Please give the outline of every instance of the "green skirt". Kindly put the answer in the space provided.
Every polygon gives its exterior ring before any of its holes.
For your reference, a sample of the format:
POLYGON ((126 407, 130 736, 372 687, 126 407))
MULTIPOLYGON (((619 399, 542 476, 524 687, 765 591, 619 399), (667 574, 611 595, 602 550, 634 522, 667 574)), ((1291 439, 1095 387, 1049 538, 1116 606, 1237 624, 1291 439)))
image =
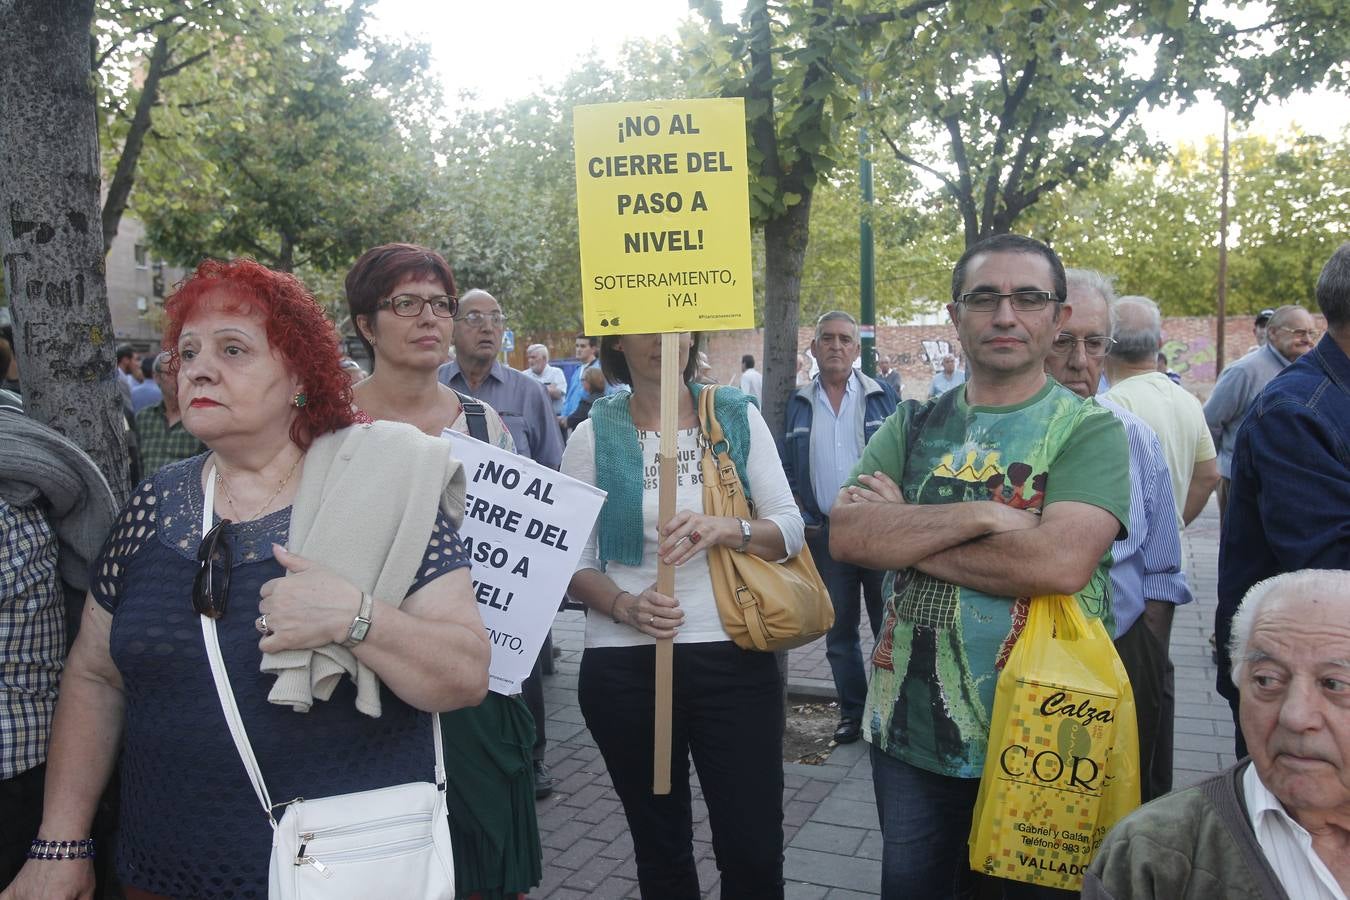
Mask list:
POLYGON ((454 855, 457 898, 478 894, 485 900, 508 900, 527 892, 542 880, 542 852, 536 817, 532 755, 535 731, 530 712, 521 700, 491 692, 479 706, 442 714, 450 831, 454 855))

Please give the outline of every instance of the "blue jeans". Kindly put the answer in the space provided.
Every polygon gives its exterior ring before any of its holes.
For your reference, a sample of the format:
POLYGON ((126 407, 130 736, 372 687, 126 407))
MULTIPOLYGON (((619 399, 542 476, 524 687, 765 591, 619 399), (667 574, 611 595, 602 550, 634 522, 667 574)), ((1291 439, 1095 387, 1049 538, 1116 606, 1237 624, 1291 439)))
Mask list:
POLYGON ((865 603, 874 642, 882 623, 883 611, 882 584, 883 572, 833 560, 829 552, 829 526, 827 521, 817 533, 813 528, 807 539, 810 551, 831 599, 835 614, 835 621, 826 637, 827 657, 837 692, 841 718, 861 720, 867 692, 867 679, 858 634, 861 612, 859 598, 860 592, 865 603))
POLYGON ((876 802, 883 840, 881 900, 908 900, 913 897, 928 900, 968 900, 1001 895, 1008 900, 1047 900, 1077 897, 1074 893, 984 876, 969 869, 968 841, 980 780, 944 776, 914 767, 873 747, 870 751, 876 802))

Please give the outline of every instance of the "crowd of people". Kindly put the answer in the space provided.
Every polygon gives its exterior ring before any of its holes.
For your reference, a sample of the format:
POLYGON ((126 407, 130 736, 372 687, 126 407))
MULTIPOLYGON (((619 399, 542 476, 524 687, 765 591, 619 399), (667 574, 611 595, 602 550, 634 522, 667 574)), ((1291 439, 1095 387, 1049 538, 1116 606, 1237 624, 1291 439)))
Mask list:
POLYGON ((966 850, 989 743, 995 686, 1037 596, 1068 595, 1112 636, 1136 701, 1141 807, 1112 829, 1084 877, 1086 898, 1346 898, 1350 869, 1350 243, 1338 248, 1320 274, 1315 299, 1326 328, 1297 303, 1262 311, 1255 349, 1225 369, 1205 404, 1160 369, 1161 313, 1149 297, 1119 295, 1105 274, 1067 267, 1047 244, 1002 234, 969 247, 953 267, 950 306, 965 366, 945 356, 926 400, 901 400, 899 372, 885 359, 875 378, 858 370, 859 324, 842 310, 818 318, 809 350, 815 367, 790 393, 780 434, 759 413, 765 383, 748 354, 734 383, 711 396, 752 517, 716 517, 703 509, 699 399, 711 379, 694 334, 679 337, 674 517, 659 522, 661 335, 578 336, 571 379, 534 343, 520 372, 499 361, 508 312, 489 291, 460 289, 441 255, 410 243, 373 247, 347 273, 345 297, 369 370, 344 359, 330 323, 301 282, 248 260, 202 263, 167 300, 163 352, 144 358, 119 348, 116 365, 140 482, 119 511, 97 466, 61 435, 21 415, 21 381, 10 379, 0 409, 0 898, 77 898, 118 887, 127 898, 266 896, 270 835, 221 709, 199 621, 213 619, 241 721, 278 804, 436 778, 426 758, 439 720, 457 896, 500 900, 524 896, 543 876, 535 800, 551 793, 542 680, 553 658, 547 641, 518 696, 488 691, 490 650, 461 537, 466 475, 441 435, 458 431, 602 489, 608 497, 568 585, 540 587, 587 609, 577 697, 629 826, 643 898, 700 897, 689 764, 701 783, 723 898, 784 897, 783 694, 776 656, 736 646, 721 622, 708 552, 715 547, 781 562, 809 548, 836 613, 825 647, 839 703, 834 742, 867 741, 881 837, 882 898, 1059 897, 1065 892, 972 871, 966 850), (1168 655, 1173 611, 1193 599, 1180 537, 1217 491, 1222 520, 1215 647, 1220 691, 1234 707, 1236 765, 1195 787, 1173 790, 1174 672, 1168 655), (670 793, 652 793, 657 641, 673 641, 670 793), (680 568, 675 595, 656 589, 660 562, 680 568))

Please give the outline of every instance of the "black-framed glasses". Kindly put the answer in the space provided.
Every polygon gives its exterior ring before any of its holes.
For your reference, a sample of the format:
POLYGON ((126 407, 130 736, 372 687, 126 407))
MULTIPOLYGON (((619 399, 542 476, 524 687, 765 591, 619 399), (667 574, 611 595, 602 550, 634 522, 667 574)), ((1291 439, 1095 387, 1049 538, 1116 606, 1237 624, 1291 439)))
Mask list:
POLYGON ((1103 335, 1094 335, 1078 338, 1066 332, 1056 336, 1051 346, 1052 352, 1057 355, 1064 356, 1071 354, 1077 345, 1082 344, 1086 356, 1100 358, 1108 355, 1116 342, 1113 338, 1103 335))
POLYGON ((454 318, 458 308, 458 298, 448 295, 437 295, 429 297, 423 297, 413 294, 400 294, 377 303, 377 308, 389 309, 397 316, 410 318, 419 316, 425 306, 430 306, 434 316, 441 318, 454 318))
POLYGON ((507 320, 505 314, 499 311, 485 312, 478 310, 474 310, 465 314, 456 316, 454 320, 463 322, 473 327, 480 327, 485 324, 490 324, 495 327, 503 326, 507 320))
POLYGON ((1275 329, 1276 331, 1288 334, 1311 342, 1315 342, 1320 338, 1321 332, 1317 329, 1300 329, 1290 328, 1286 326, 1281 326, 1275 329))
POLYGON ((224 528, 230 521, 222 518, 203 538, 197 551, 199 569, 193 583, 192 599, 195 612, 212 619, 220 619, 225 614, 232 568, 232 554, 230 544, 224 528), (223 577, 218 584, 215 580, 213 559, 218 553, 223 559, 223 577))
POLYGON ((1050 291, 1017 291, 1009 293, 1001 293, 989 291, 977 291, 961 294, 957 300, 968 310, 974 312, 993 312, 1006 297, 1014 310, 1024 312, 1038 311, 1044 309, 1051 301, 1063 302, 1050 291))

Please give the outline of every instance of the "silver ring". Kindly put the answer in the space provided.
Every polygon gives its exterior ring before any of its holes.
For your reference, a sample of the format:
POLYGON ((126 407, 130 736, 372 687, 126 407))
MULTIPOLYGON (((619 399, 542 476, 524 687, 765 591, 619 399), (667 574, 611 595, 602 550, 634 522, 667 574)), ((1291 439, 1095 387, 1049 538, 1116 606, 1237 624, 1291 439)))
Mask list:
POLYGON ((265 636, 272 634, 267 625, 267 615, 262 613, 255 621, 255 629, 261 634, 265 636))
POLYGON ((649 614, 649 627, 654 625, 655 618, 655 614, 649 614))
POLYGON ((690 541, 689 535, 685 535, 680 538, 677 542, 676 546, 682 543, 690 541))

